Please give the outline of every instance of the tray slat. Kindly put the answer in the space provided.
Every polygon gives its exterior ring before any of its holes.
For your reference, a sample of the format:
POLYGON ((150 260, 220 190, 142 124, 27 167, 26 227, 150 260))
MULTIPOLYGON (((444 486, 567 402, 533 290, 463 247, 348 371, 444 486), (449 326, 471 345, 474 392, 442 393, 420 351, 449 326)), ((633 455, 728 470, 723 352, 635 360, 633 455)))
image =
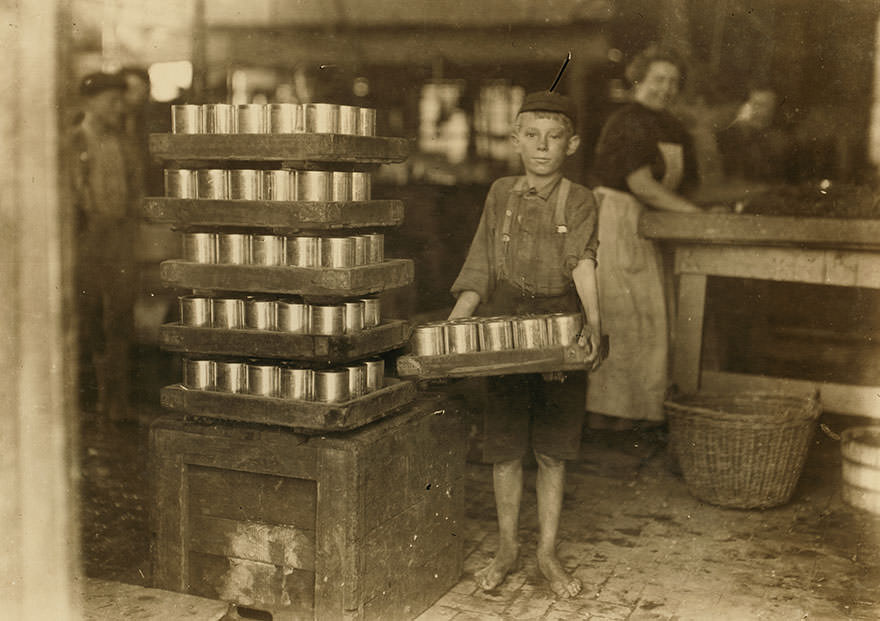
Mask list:
POLYGON ((357 428, 384 417, 396 409, 413 401, 418 393, 413 382, 385 378, 386 385, 381 389, 347 402, 332 404, 307 401, 297 401, 243 394, 234 394, 210 391, 190 390, 179 384, 164 387, 161 391, 161 402, 164 407, 202 417, 281 426, 303 433, 317 433, 348 430, 357 428))
POLYGON ((397 372, 402 377, 411 377, 421 379, 432 379, 489 376, 562 371, 585 371, 586 351, 578 345, 572 345, 539 349, 510 350, 494 352, 479 352, 430 356, 403 355, 397 359, 397 372))
POLYGON ((335 363, 346 362, 367 357, 400 347, 408 341, 411 331, 410 323, 404 320, 390 319, 377 326, 358 333, 331 336, 289 333, 285 332, 247 329, 229 329, 190 327, 174 323, 162 325, 160 332, 160 344, 163 349, 177 352, 297 360, 308 360, 335 363))

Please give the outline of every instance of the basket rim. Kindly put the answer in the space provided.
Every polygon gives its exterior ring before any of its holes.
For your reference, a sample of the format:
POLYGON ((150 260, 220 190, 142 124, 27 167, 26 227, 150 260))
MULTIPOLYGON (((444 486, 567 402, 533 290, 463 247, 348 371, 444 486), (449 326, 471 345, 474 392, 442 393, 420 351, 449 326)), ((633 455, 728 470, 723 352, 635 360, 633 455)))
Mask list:
POLYGON ((663 402, 668 414, 677 414, 700 417, 731 422, 757 422, 772 423, 795 422, 818 418, 822 411, 821 403, 817 395, 809 396, 799 396, 774 393, 739 393, 699 392, 670 397, 663 402), (788 406, 783 417, 779 413, 769 414, 765 411, 743 412, 725 411, 722 406, 725 401, 729 403, 754 403, 758 409, 762 403, 766 405, 781 404, 788 406))

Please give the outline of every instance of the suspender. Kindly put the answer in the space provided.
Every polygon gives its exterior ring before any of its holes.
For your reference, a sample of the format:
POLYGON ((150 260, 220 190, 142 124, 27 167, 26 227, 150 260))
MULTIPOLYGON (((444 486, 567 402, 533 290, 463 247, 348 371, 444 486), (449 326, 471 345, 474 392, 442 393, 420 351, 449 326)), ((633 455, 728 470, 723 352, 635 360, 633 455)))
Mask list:
MULTIPOLYGON (((571 181, 563 177, 560 182, 556 202, 554 208, 553 220, 557 233, 565 235, 568 231, 565 215, 565 207, 571 187, 571 181)), ((510 232, 512 223, 514 192, 518 192, 525 189, 526 181, 526 177, 521 177, 515 184, 510 194, 506 205, 504 218, 502 226, 502 241, 506 244, 510 242, 510 232)))

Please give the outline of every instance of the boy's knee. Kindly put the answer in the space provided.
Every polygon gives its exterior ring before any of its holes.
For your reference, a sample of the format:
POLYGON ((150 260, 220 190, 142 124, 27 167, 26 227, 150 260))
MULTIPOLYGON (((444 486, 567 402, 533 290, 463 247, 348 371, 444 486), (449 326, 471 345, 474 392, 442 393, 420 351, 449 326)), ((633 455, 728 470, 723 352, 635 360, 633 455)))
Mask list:
POLYGON ((540 468, 554 469, 565 468, 565 460, 555 458, 545 454, 535 451, 533 452, 540 468))

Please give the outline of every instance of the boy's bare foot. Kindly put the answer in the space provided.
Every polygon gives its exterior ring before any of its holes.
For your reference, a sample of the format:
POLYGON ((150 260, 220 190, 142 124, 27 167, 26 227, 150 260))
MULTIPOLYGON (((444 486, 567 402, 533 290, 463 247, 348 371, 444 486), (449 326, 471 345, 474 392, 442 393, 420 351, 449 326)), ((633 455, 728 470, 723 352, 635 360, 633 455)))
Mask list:
POLYGON ((540 571, 549 582, 551 590, 559 597, 565 599, 577 597, 580 593, 582 589, 582 584, 580 580, 568 574, 564 569, 554 553, 543 553, 539 551, 537 555, 537 564, 540 571))
POLYGON ((502 584, 509 573, 516 572, 519 558, 517 548, 511 552, 500 550, 492 561, 487 566, 475 573, 475 580, 480 588, 485 591, 493 590, 502 584))

